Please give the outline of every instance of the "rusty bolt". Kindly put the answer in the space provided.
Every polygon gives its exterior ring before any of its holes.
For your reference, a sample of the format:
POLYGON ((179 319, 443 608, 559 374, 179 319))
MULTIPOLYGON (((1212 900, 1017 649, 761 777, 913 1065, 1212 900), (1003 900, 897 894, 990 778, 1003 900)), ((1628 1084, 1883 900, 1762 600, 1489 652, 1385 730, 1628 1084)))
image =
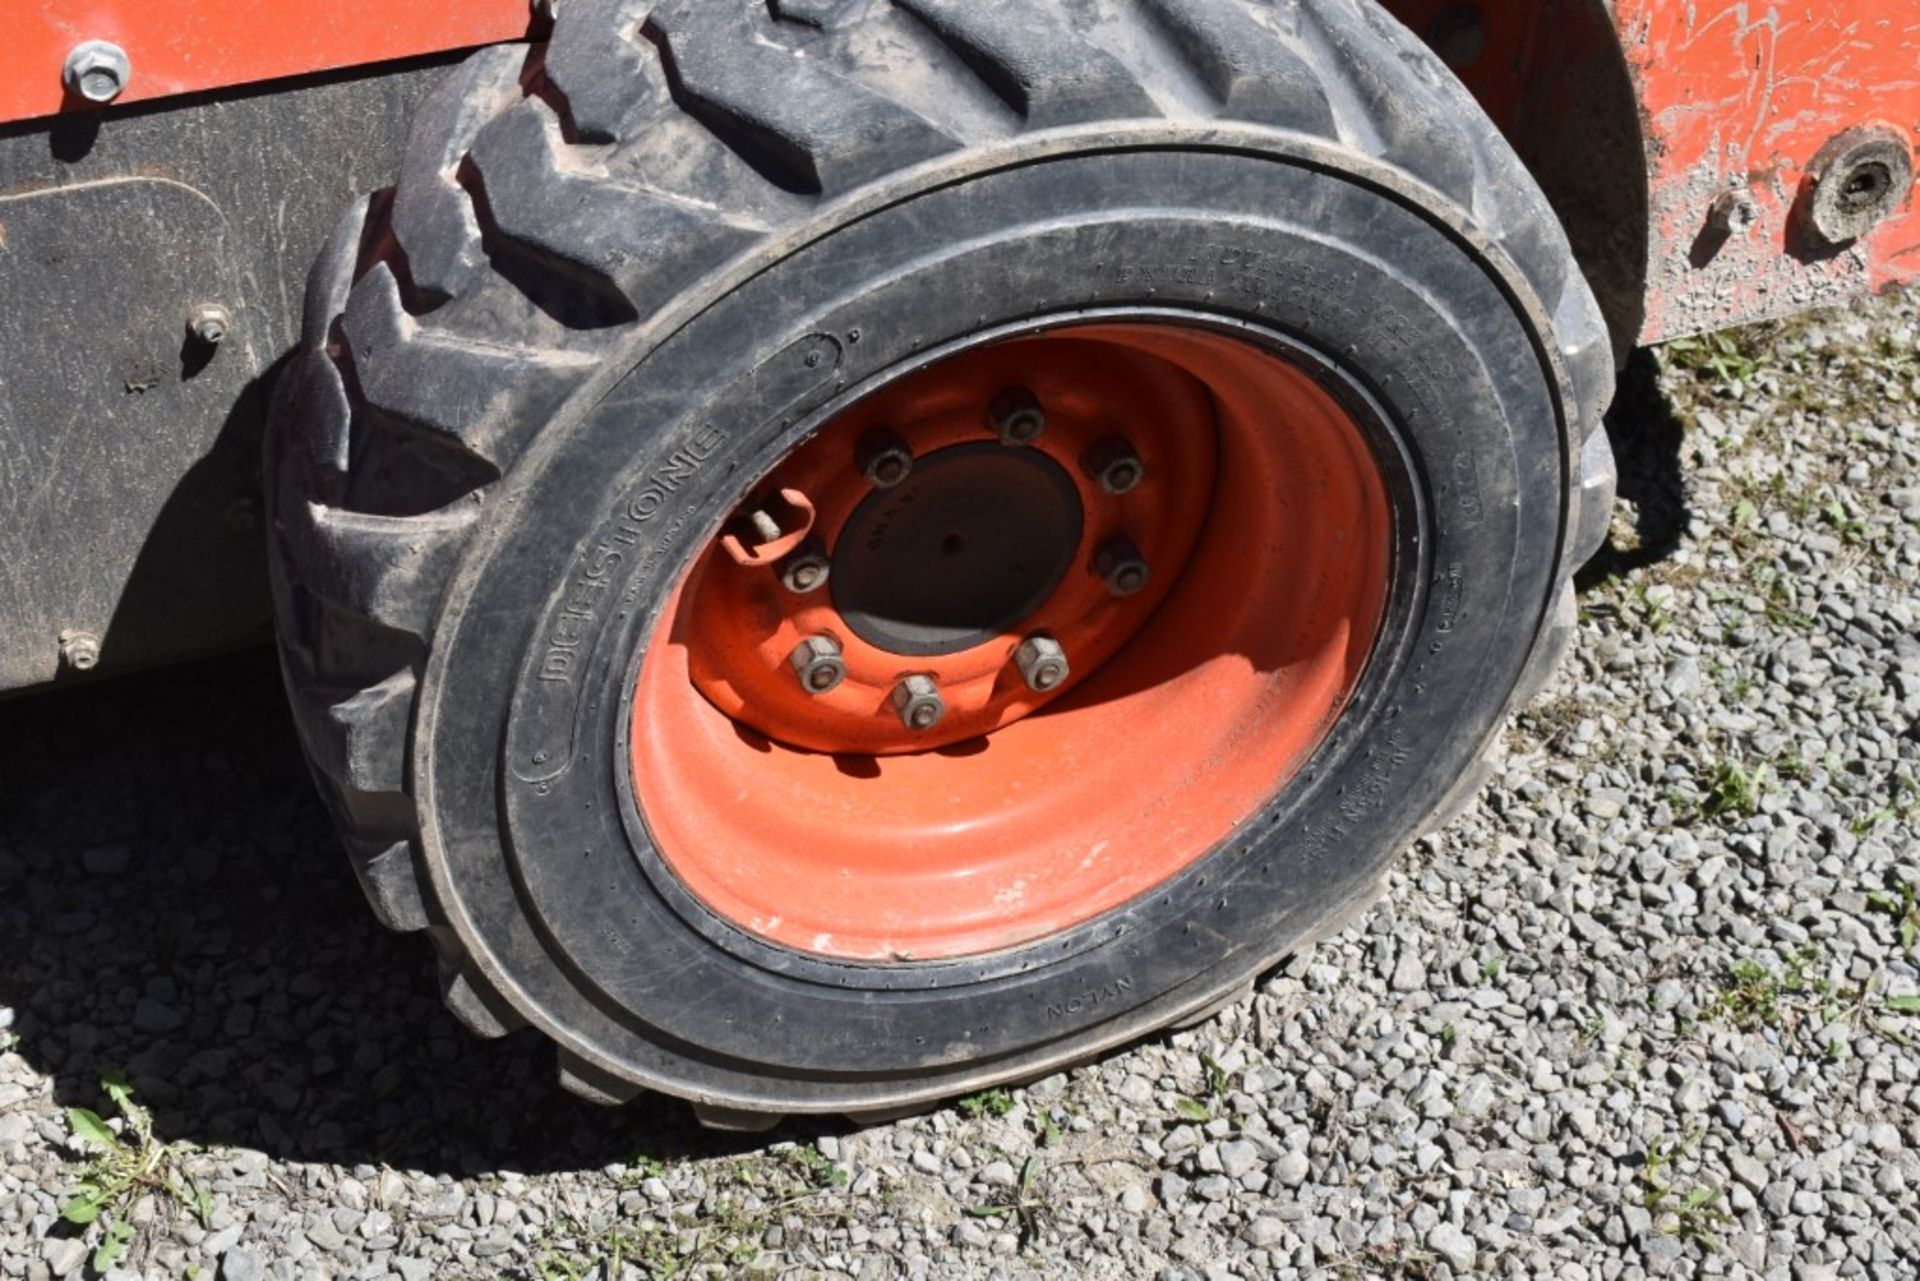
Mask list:
POLYGON ((1036 693, 1048 693, 1057 689, 1066 682, 1070 673, 1070 666, 1064 650, 1057 641, 1050 637, 1035 635, 1024 640, 1015 652, 1015 662, 1029 688, 1036 693))
POLYGON ((1094 571, 1106 584, 1110 593, 1118 598, 1136 595, 1146 587, 1150 579, 1150 568, 1142 555, 1132 542, 1123 538, 1115 538, 1103 544, 1095 555, 1094 571))
POLYGON ((989 411, 990 426, 1003 444, 1011 446, 1028 446, 1036 442, 1046 430, 1046 412, 1033 393, 1023 388, 1011 388, 1002 392, 994 398, 989 411))
POLYGON ((1090 448, 1083 461, 1087 472, 1105 493, 1116 496, 1125 495, 1139 486, 1145 475, 1144 464, 1129 442, 1124 437, 1110 436, 1097 442, 1090 448))
POLYGON ((1723 192, 1714 202, 1709 211, 1709 226, 1717 233, 1730 237, 1747 235, 1759 222, 1761 215, 1759 207, 1750 192, 1740 189, 1723 192))
POLYGON ((858 453, 860 469, 870 484, 877 488, 890 489, 902 483, 911 475, 914 465, 914 457, 906 442, 893 432, 876 428, 862 436, 858 453))
POLYGON ((189 332, 195 340, 210 346, 216 346, 225 341, 232 329, 232 318, 228 309, 221 305, 208 303, 197 306, 189 313, 187 324, 189 332))
POLYGON ((914 675, 902 679, 896 686, 891 697, 892 705, 907 729, 917 733, 930 731, 944 718, 946 707, 935 682, 930 676, 914 675))
POLYGON ((789 660, 804 691, 811 696, 823 695, 837 688, 846 678, 846 669, 840 645, 829 636, 817 635, 807 639, 794 649, 789 660))
POLYGON ((824 550, 817 540, 809 540, 787 558, 781 567, 780 574, 782 585, 791 593, 802 595, 817 591, 827 583, 831 572, 831 563, 824 550))
POLYGON ((87 101, 103 104, 112 102, 123 93, 131 77, 131 64, 127 54, 120 46, 107 41, 91 40, 75 46, 68 55, 63 68, 63 83, 70 93, 87 101))
POLYGON ((82 672, 91 670, 97 666, 100 656, 100 641, 97 635, 89 632, 73 630, 63 630, 59 636, 60 657, 64 666, 73 671, 82 672))

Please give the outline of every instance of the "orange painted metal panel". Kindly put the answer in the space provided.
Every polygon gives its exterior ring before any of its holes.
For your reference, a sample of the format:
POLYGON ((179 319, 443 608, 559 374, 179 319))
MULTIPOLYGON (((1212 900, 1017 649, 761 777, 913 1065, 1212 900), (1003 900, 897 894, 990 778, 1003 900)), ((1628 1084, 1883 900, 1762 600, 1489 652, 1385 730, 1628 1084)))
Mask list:
POLYGON ((1753 0, 1618 0, 1617 15, 1630 67, 1640 88, 1647 138, 1653 231, 1643 342, 1786 314, 1850 298, 1920 277, 1920 214, 1912 203, 1850 247, 1833 254, 1811 253, 1797 232, 1795 214, 1813 159, 1830 140, 1854 126, 1876 124, 1897 131, 1911 148, 1920 131, 1920 7, 1911 0, 1811 0, 1771 4, 1753 0), (1702 238, 1714 201, 1735 188, 1749 190, 1761 216, 1753 230, 1716 248, 1702 238))
POLYGON ((122 46, 132 62, 132 76, 120 104, 439 52, 524 37, 530 25, 529 0, 266 0, 265 4, 224 0, 37 0, 3 6, 6 37, 0 44, 0 123, 97 107, 66 95, 61 73, 70 49, 87 40, 106 40, 122 46))

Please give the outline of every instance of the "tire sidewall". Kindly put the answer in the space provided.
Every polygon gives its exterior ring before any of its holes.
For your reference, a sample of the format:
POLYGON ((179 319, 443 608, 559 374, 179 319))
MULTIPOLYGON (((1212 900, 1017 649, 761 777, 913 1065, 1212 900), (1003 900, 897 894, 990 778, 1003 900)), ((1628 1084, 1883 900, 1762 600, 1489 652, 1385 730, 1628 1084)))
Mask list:
POLYGON ((1546 612, 1564 534, 1567 433, 1552 364, 1503 277, 1442 223, 1383 188, 1277 155, 1219 149, 1086 150, 930 187, 818 235, 718 298, 670 336, 638 345, 618 382, 562 415, 500 495, 442 613, 417 728, 415 766, 425 812, 422 841, 436 896, 469 954, 524 1013, 580 1052, 643 1080, 790 1108, 868 1101, 890 1081, 914 1080, 925 1094, 1090 1053, 1204 1003, 1276 960, 1377 879, 1496 726, 1546 612), (1386 421, 1403 486, 1402 547, 1383 649, 1314 760, 1264 814, 1153 894, 1061 939, 978 960, 938 966, 870 967, 789 954, 708 922, 662 871, 629 793, 625 725, 638 655, 685 566, 748 488, 840 403, 973 334, 1060 322, 1128 307, 1175 313, 1301 341, 1361 382, 1386 421))

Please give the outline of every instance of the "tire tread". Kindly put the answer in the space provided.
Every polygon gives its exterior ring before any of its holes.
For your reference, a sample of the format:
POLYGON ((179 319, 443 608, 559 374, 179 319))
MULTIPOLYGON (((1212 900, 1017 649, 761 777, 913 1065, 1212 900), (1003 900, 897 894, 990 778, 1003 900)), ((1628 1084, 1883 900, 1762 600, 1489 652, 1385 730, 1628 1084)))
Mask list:
MULTIPOLYGON (((1463 88, 1418 41, 1367 0, 1059 0, 856 0, 845 21, 793 16, 757 0, 567 0, 545 49, 483 50, 425 106, 396 189, 361 201, 343 218, 312 272, 300 352, 275 430, 276 562, 285 667, 322 789, 347 832, 356 871, 385 924, 427 933, 441 953, 447 1004, 480 1035, 501 1036, 521 1020, 465 956, 421 875, 406 764, 415 691, 441 597, 476 524, 485 485, 510 470, 536 429, 595 371, 619 334, 650 317, 687 285, 836 199, 882 177, 1013 133, 1159 115, 1203 92, 1207 111, 1344 146, 1444 195, 1514 262, 1550 318, 1571 382, 1569 416, 1577 423, 1563 570, 1569 575, 1603 537, 1616 481, 1600 418, 1614 387, 1610 341, 1599 310, 1543 197, 1463 88), (473 464, 473 500, 400 517, 350 510, 341 495, 366 438, 403 435, 473 464), (908 96, 857 50, 861 28, 925 36, 925 56, 979 80, 948 95, 968 110, 934 111, 927 90, 908 96), (545 314, 524 341, 500 342, 501 316, 545 314), (685 163, 662 162, 667 137, 685 163)), ((1508 706, 1536 694, 1572 636, 1570 577, 1508 706)), ((619 1103, 632 1094, 589 1065, 563 1057, 562 1079, 584 1096, 619 1103)), ((1444 823, 1493 772, 1503 738, 1497 733, 1433 818, 1444 823)), ((701 1108, 701 1120, 730 1129, 764 1121, 729 1108, 701 1108)))

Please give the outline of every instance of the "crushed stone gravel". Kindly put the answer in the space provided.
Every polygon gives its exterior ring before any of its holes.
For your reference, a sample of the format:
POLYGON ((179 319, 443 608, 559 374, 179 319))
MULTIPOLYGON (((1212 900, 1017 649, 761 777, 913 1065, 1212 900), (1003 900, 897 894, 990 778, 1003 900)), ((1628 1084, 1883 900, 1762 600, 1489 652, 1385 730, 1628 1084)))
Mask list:
POLYGON ((751 1140, 700 1134, 679 1105, 656 1099, 605 1112, 558 1090, 549 1053, 533 1037, 475 1042, 440 1007, 426 949, 374 926, 302 772, 268 660, 248 656, 0 706, 0 1276, 147 1278, 819 1277, 932 1278, 1652 1277, 1913 1278, 1920 1269, 1920 309, 1913 295, 1635 357, 1611 425, 1623 468, 1622 500, 1609 547, 1582 577, 1584 623, 1571 663, 1512 730, 1504 771, 1472 810, 1411 852, 1381 909, 1291 964, 1217 1019, 1036 1084, 869 1129, 812 1121, 751 1140), (62 1219, 95 1158, 64 1109, 93 1108, 141 1146, 101 1085, 113 1074, 151 1114, 155 1172, 86 1228, 62 1219), (128 1225, 123 1255, 97 1255, 111 1222, 128 1225))

